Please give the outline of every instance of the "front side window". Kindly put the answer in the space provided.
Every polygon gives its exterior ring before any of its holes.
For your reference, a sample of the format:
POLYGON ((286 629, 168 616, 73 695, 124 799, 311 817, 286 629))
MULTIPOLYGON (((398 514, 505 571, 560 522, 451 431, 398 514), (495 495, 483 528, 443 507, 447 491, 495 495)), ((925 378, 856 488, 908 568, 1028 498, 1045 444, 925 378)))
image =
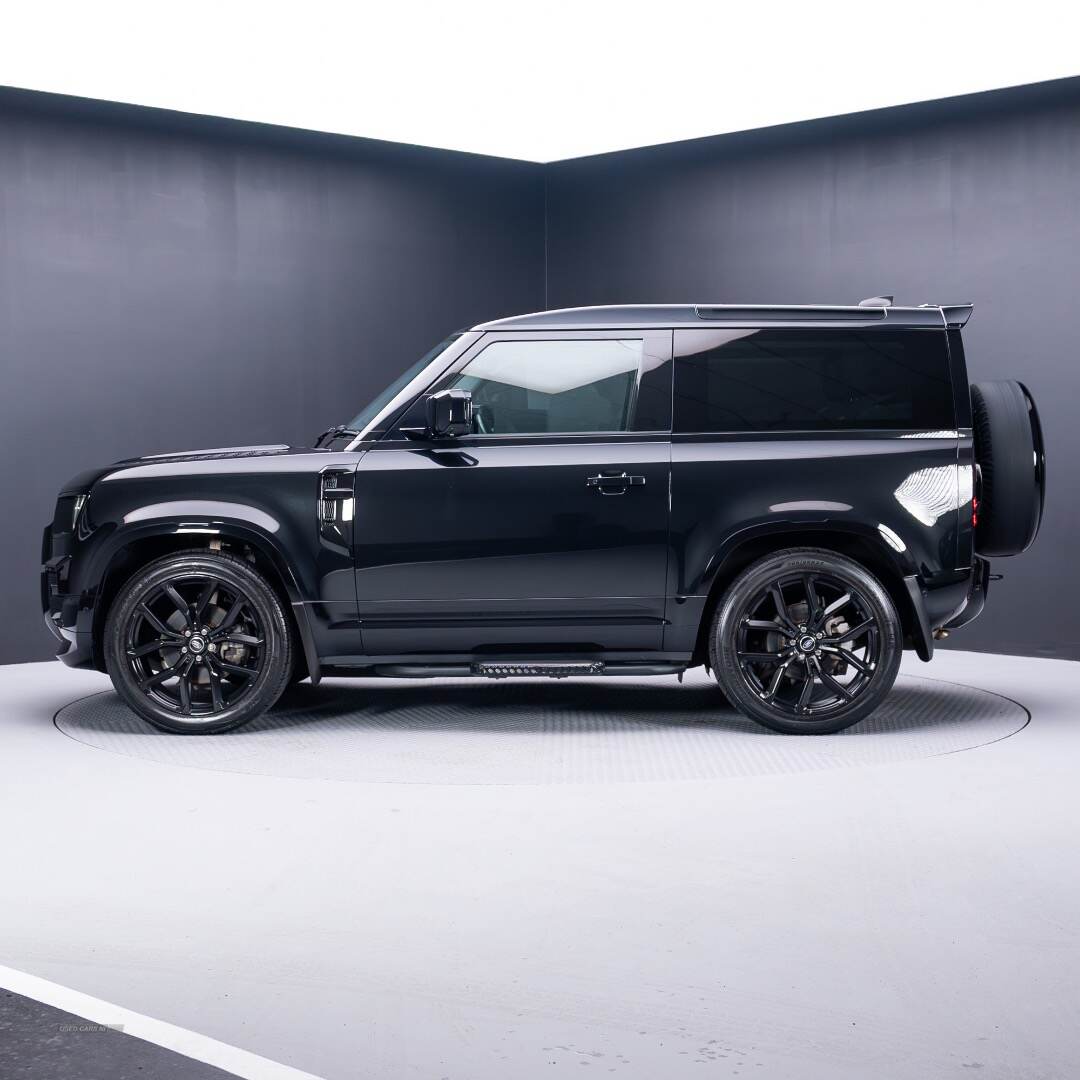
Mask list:
POLYGON ((655 418, 664 405, 642 375, 656 369, 644 339, 497 340, 486 346, 446 385, 469 390, 472 394, 476 429, 479 434, 605 433, 652 429, 663 421, 655 418))
POLYGON ((849 430, 936 430, 956 427, 945 332, 930 330, 691 330, 675 331, 675 431, 690 433, 849 430))

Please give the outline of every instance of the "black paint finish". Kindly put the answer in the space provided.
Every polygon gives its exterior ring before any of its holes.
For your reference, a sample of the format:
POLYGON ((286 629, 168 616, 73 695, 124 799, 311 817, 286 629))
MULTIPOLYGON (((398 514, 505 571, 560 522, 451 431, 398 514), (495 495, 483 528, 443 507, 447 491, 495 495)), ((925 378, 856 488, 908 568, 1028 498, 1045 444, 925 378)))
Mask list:
MULTIPOLYGON (((943 370, 934 419, 952 431, 907 429, 671 433, 670 420, 685 368, 718 335, 692 307, 669 312, 680 324, 646 329, 591 329, 571 313, 568 327, 464 332, 414 377, 408 392, 377 409, 341 450, 266 446, 137 459, 81 473, 65 485, 43 539, 42 605, 65 664, 104 667, 101 628, 111 600, 127 573, 166 551, 211 545, 252 560, 290 603, 313 681, 327 668, 361 668, 421 661, 582 659, 596 661, 703 663, 701 636, 714 602, 739 571, 767 552, 809 545, 856 556, 892 594, 910 645, 928 660, 933 646, 924 630, 942 627, 960 612, 976 580, 972 546, 972 439, 943 370), (668 418, 661 431, 618 430, 591 434, 552 431, 440 435, 432 424, 415 426, 437 394, 495 347, 535 342, 609 345, 637 335, 642 346, 631 370, 653 389, 648 414, 668 418)), ((862 363, 886 363, 874 338, 899 344, 902 356, 928 348, 933 333, 962 387, 963 353, 948 349, 943 309, 876 309, 828 332, 826 352, 847 334, 862 363)), ((821 310, 785 311, 787 326, 766 311, 772 350, 781 356, 785 340, 804 349, 810 321, 822 322, 821 310)), ((635 313, 612 308, 592 314, 599 328, 635 313)), ((745 313, 713 311, 709 322, 745 323, 745 313)), ((581 375, 581 351, 564 377, 581 375)))
POLYGON ((6 511, 0 546, 0 663, 49 656, 49 638, 40 628, 33 563, 58 487, 81 465, 174 449, 266 443, 305 443, 331 424, 346 421, 384 385, 450 332, 484 318, 543 307, 543 180, 538 166, 471 155, 305 133, 13 91, 0 91, 0 427, 0 500, 6 511))
POLYGON ((357 476, 357 588, 367 653, 465 652, 475 648, 534 645, 545 651, 573 648, 654 650, 661 647, 666 589, 669 447, 666 439, 627 435, 605 437, 465 437, 449 446, 416 448, 393 441, 376 448, 362 461, 357 476), (608 494, 586 483, 591 476, 624 473, 641 477, 640 484, 608 494))
POLYGON ((831 303, 890 292, 901 302, 975 301, 977 311, 964 332, 971 381, 1020 377, 1039 401, 1049 457, 1063 465, 1051 471, 1051 488, 1061 484, 1063 497, 1050 499, 1035 555, 994 563, 1004 575, 984 618, 948 643, 988 651, 1080 658, 1080 604, 1076 604, 1075 538, 1080 532, 1080 502, 1067 496, 1069 462, 1080 460, 1080 427, 1075 420, 1078 377, 1075 310, 1080 264, 1080 79, 1070 79, 1031 87, 554 164, 547 169, 549 306, 673 301, 831 303))

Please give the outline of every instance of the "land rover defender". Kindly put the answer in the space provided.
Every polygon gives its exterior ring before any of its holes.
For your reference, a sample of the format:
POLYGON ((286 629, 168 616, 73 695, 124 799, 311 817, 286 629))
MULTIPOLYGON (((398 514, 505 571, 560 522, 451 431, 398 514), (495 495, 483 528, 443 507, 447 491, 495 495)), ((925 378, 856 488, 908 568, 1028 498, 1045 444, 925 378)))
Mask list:
POLYGON ((812 734, 840 731, 870 714, 891 689, 904 648, 930 661, 937 638, 975 619, 986 601, 991 558, 1022 553, 1039 531, 1045 488, 1044 444, 1033 398, 1018 381, 969 385, 961 336, 971 305, 902 307, 877 297, 854 306, 657 305, 580 308, 498 319, 449 336, 347 423, 327 430, 311 447, 258 446, 157 454, 83 472, 63 487, 43 539, 42 603, 63 662, 108 671, 121 698, 147 721, 169 732, 212 733, 235 729, 273 706, 290 681, 328 677, 485 677, 662 676, 704 664, 734 707, 775 731, 812 734))

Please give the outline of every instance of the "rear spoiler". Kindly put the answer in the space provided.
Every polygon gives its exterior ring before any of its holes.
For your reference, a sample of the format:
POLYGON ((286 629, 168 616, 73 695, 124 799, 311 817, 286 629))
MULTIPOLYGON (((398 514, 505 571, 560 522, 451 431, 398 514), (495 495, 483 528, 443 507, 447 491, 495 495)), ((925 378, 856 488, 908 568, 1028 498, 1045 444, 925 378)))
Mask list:
POLYGON ((960 304, 958 305, 941 305, 941 312, 948 328, 963 328, 973 313, 973 304, 960 304))
MULTIPOLYGON (((971 317, 973 310, 973 304, 946 305, 921 304, 920 308, 927 309, 939 308, 941 312, 945 323, 948 328, 962 328, 971 317)), ((861 300, 858 305, 859 308, 868 308, 885 309, 893 306, 894 297, 890 295, 880 295, 861 300)))

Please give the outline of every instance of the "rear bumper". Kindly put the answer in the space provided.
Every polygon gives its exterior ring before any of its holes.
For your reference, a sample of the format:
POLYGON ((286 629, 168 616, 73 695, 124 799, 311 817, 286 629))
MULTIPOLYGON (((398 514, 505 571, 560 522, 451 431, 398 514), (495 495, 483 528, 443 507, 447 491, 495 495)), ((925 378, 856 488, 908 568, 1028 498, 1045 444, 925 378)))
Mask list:
POLYGON ((934 637, 938 631, 957 629, 974 620, 984 609, 988 586, 990 565, 986 559, 975 557, 971 571, 958 580, 927 589, 914 574, 904 578, 914 617, 913 636, 915 649, 922 660, 931 660, 934 650, 934 637))
POLYGON ((971 622, 981 614, 985 606, 988 591, 990 571, 990 562, 983 558, 975 557, 972 576, 968 592, 964 603, 944 625, 944 629, 953 630, 964 626, 971 622))

